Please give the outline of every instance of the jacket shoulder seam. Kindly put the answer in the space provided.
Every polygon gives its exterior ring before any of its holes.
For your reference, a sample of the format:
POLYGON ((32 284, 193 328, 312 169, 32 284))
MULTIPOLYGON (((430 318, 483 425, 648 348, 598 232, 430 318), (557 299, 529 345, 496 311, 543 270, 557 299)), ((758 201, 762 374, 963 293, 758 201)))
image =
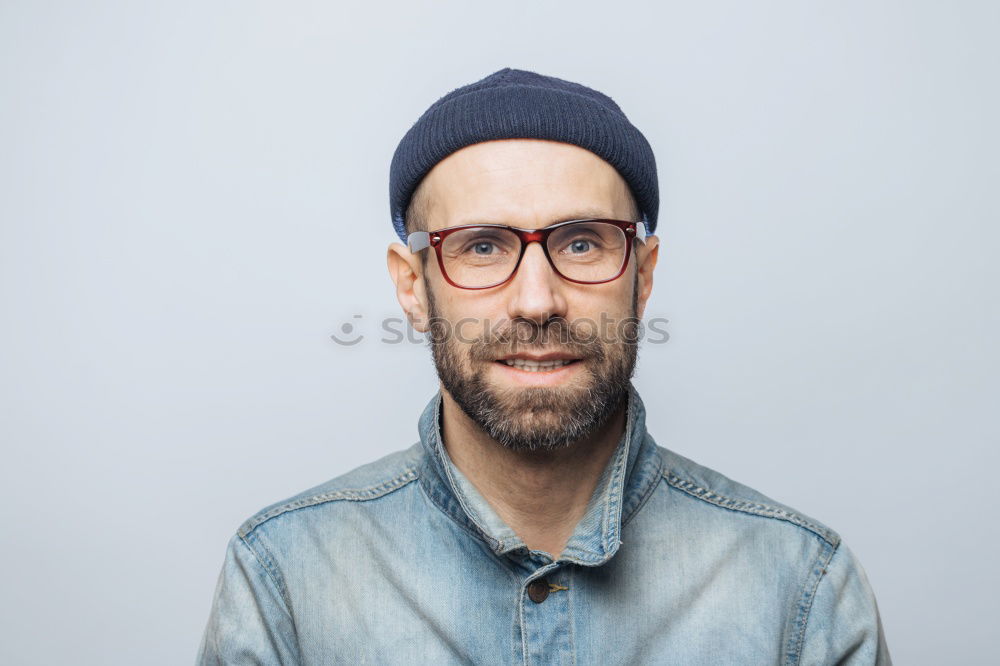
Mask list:
POLYGON ((243 538, 262 524, 280 515, 299 509, 335 501, 349 501, 362 502, 377 499, 387 495, 403 487, 417 479, 416 465, 407 468, 400 474, 384 482, 368 487, 352 489, 340 489, 300 498, 287 502, 250 518, 241 525, 237 533, 243 538))
POLYGON ((249 534, 245 536, 240 535, 239 539, 250 552, 264 571, 266 575, 278 592, 284 605, 283 611, 291 617, 289 610, 290 605, 286 586, 283 578, 274 563, 273 558, 265 545, 258 540, 255 534, 249 534), (263 553, 258 552, 257 548, 260 548, 263 553))
POLYGON ((790 640, 786 663, 790 666, 798 666, 804 648, 805 636, 813 605, 820 584, 826 575, 833 557, 839 548, 839 544, 835 545, 827 544, 820 552, 816 559, 803 587, 802 595, 798 604, 796 615, 793 625, 793 634, 790 640))
POLYGON ((681 478, 669 471, 664 471, 664 477, 671 486, 707 503, 727 509, 745 513, 789 522, 813 533, 835 548, 839 543, 839 536, 827 527, 820 525, 784 508, 771 505, 732 498, 703 487, 691 481, 681 478))

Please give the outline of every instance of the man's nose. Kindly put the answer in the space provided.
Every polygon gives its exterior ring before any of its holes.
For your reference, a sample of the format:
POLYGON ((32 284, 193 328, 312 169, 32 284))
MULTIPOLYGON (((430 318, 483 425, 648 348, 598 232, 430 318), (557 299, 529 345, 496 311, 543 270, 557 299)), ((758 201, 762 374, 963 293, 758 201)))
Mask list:
POLYGON ((534 242, 527 245, 517 272, 508 287, 513 292, 508 305, 508 315, 512 320, 523 319, 542 324, 557 316, 565 318, 567 304, 563 291, 565 284, 549 262, 540 243, 534 242))

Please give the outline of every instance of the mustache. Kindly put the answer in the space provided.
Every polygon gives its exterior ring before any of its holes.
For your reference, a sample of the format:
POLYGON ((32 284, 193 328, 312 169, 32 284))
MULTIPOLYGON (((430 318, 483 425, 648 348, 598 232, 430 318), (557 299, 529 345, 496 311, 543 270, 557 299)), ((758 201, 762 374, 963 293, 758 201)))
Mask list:
POLYGON ((605 347, 593 335, 583 336, 563 319, 553 319, 542 325, 527 321, 518 321, 485 337, 473 341, 469 348, 469 359, 476 361, 492 361, 518 352, 545 353, 560 353, 580 359, 592 359, 603 362, 607 355, 605 347))

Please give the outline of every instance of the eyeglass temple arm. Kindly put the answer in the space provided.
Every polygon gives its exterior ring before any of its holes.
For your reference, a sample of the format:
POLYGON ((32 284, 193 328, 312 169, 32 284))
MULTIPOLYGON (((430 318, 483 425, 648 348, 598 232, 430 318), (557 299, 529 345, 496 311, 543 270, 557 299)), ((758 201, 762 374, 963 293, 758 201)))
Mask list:
POLYGON ((645 220, 635 223, 635 229, 636 231, 635 238, 640 241, 644 243, 647 236, 645 220))
POLYGON ((407 237, 407 244, 410 252, 415 253, 425 249, 430 246, 430 232, 422 231, 411 232, 407 237))

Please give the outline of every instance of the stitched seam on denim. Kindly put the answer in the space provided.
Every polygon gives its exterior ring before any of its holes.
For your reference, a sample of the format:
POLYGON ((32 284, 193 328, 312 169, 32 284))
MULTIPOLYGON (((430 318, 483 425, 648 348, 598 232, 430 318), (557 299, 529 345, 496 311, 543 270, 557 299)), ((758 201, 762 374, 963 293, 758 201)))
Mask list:
POLYGON ((489 543, 490 538, 486 535, 477 534, 473 529, 455 519, 430 492, 426 489, 422 483, 417 483, 420 490, 424 497, 444 515, 452 523, 471 537, 486 546, 486 552, 498 562, 501 567, 511 578, 515 584, 519 585, 522 577, 514 570, 513 565, 507 557, 498 554, 494 548, 489 543))
MULTIPOLYGON (((440 425, 435 425, 431 435, 436 441, 433 447, 436 459, 445 475, 445 481, 452 490, 451 494, 458 503, 465 516, 472 524, 472 528, 463 524, 447 510, 445 506, 426 488, 420 484, 425 496, 454 523, 477 539, 486 543, 495 557, 505 554, 505 543, 495 538, 475 519, 466 503, 462 493, 458 489, 446 459, 443 441, 440 435, 440 425)), ((440 417, 441 399, 435 403, 434 424, 440 424, 440 417)), ((434 459, 428 460, 424 459, 425 464, 433 465, 434 459)))
MULTIPOLYGON (((603 547, 605 556, 614 548, 613 544, 618 538, 618 526, 620 522, 621 514, 622 496, 624 484, 624 474, 631 442, 626 438, 626 443, 615 460, 604 517, 603 533, 603 547)), ((632 437, 631 423, 626 432, 626 437, 632 437)))
POLYGON ((241 535, 240 539, 253 555, 277 589, 285 607, 285 611, 291 620, 290 603, 287 591, 283 578, 277 570, 273 557, 261 540, 254 535, 249 535, 264 554, 263 558, 247 538, 241 535))
MULTIPOLYGON (((631 510, 627 516, 623 516, 622 523, 622 528, 635 517, 652 496, 659 483, 651 483, 645 494, 640 499, 635 508, 631 510)), ((662 457, 654 450, 657 461, 655 474, 665 481, 664 475, 662 473, 663 464, 662 457)))
POLYGON ((815 579, 810 589, 805 589, 798 605, 798 611, 796 619, 797 626, 801 622, 794 644, 789 649, 787 656, 787 666, 798 666, 804 644, 805 632, 810 618, 811 610, 819 585, 825 576, 830 563, 840 544, 828 546, 822 549, 813 566, 811 574, 815 579))
POLYGON ((664 476, 670 485, 694 497, 714 505, 748 514, 777 519, 786 521, 808 530, 820 537, 834 548, 839 544, 839 539, 826 528, 815 524, 796 514, 774 506, 730 498, 699 486, 692 482, 680 478, 668 471, 664 471, 664 476))
POLYGON ((416 467, 411 467, 400 475, 386 482, 365 488, 340 490, 323 493, 290 502, 275 508, 262 515, 254 517, 240 529, 241 536, 248 534, 265 522, 287 512, 328 502, 341 500, 354 501, 367 501, 382 497, 404 486, 417 479, 416 467))
POLYGON ((577 570, 572 567, 565 567, 567 580, 569 589, 566 590, 567 597, 568 615, 570 634, 572 662, 573 666, 576 666, 578 662, 577 657, 577 645, 573 605, 575 595, 571 597, 571 593, 575 592, 577 570))
POLYGON ((438 437, 437 453, 447 481, 451 488, 453 495, 468 518, 482 534, 487 536, 489 540, 497 543, 496 549, 502 551, 506 549, 509 542, 494 537, 486 528, 478 511, 469 506, 468 499, 453 475, 449 462, 445 458, 443 442, 438 437))
POLYGON ((488 554, 492 556, 493 560, 497 562, 501 569, 507 573, 514 582, 515 585, 520 585, 522 578, 520 573, 515 568, 515 564, 511 558, 505 555, 498 555, 495 551, 487 550, 488 554))
POLYGON ((623 495, 625 480, 625 474, 634 435, 635 403, 629 398, 625 416, 626 426, 623 435, 624 444, 618 452, 615 458, 602 519, 602 537, 603 559, 614 548, 613 543, 619 540, 619 528, 621 520, 621 511, 624 501, 623 495))
POLYGON ((528 638, 526 632, 524 613, 526 590, 526 586, 519 581, 518 615, 520 630, 521 647, 522 657, 522 664, 528 665, 528 659, 527 644, 528 638))
POLYGON ((265 554, 265 559, 262 560, 260 555, 245 537, 240 536, 240 540, 245 544, 277 589, 282 600, 283 608, 291 624, 294 637, 294 658, 297 662, 301 657, 301 653, 298 640, 298 628, 294 616, 291 611, 291 604, 284 581, 273 562, 273 557, 262 540, 254 534, 250 536, 265 554))
POLYGON ((485 540, 488 546, 490 546, 490 551, 495 557, 497 554, 494 547, 489 543, 494 540, 486 534, 480 534, 476 532, 468 526, 463 524, 454 518, 447 510, 422 484, 418 484, 425 497, 443 514, 453 523, 471 536, 479 540, 485 540))
POLYGON ((560 554, 560 560, 587 566, 603 564, 606 560, 606 555, 592 554, 585 550, 577 548, 565 549, 563 553, 570 553, 567 555, 560 554))
POLYGON ((528 664, 527 635, 524 630, 524 621, 523 610, 526 605, 524 599, 528 586, 534 581, 546 576, 560 568, 559 562, 552 562, 537 569, 528 576, 520 586, 521 592, 521 603, 519 609, 521 617, 521 623, 523 654, 523 663, 528 664))

